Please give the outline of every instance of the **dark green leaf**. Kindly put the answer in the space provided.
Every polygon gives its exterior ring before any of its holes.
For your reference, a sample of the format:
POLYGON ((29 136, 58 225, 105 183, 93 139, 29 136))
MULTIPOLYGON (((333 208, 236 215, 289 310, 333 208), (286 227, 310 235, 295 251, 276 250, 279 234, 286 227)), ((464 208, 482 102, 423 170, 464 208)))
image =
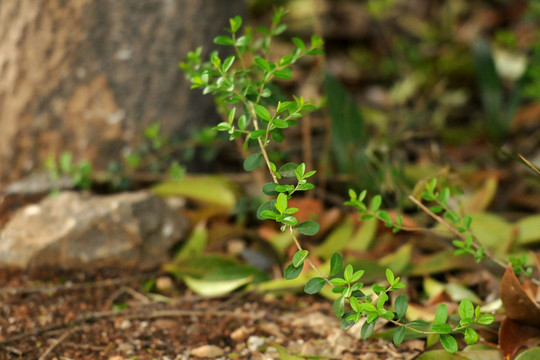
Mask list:
POLYGON ((257 218, 260 220, 264 220, 267 218, 262 217, 261 213, 263 212, 261 211, 270 210, 276 212, 277 210, 275 206, 276 201, 275 199, 265 203, 260 206, 259 207, 257 211, 257 218))
POLYGON ((263 193, 270 196, 276 196, 280 193, 277 191, 276 192, 276 188, 278 185, 279 184, 272 182, 265 184, 262 189, 263 193))
POLYGON ((319 277, 315 277, 315 278, 310 279, 306 284, 304 291, 308 294, 313 294, 317 293, 323 288, 325 284, 325 280, 323 278, 319 277))
POLYGON ((376 322, 368 322, 366 321, 363 325, 361 329, 361 336, 363 340, 368 339, 372 334, 374 330, 376 322))
POLYGON ((336 253, 335 253, 331 256, 330 263, 330 276, 334 276, 335 275, 341 270, 342 266, 342 258, 340 254, 336 253))
POLYGON ((299 233, 310 236, 314 235, 320 230, 320 226, 316 221, 312 220, 308 220, 308 221, 298 224, 295 228, 299 233))
POLYGON ((398 320, 399 319, 400 320, 404 318, 406 314, 408 307, 408 302, 405 296, 403 295, 399 295, 396 299, 395 304, 395 308, 398 320))
POLYGON ((248 171, 252 171, 262 165, 263 161, 262 154, 260 153, 254 153, 250 155, 244 160, 243 168, 244 166, 244 170, 248 171))
POLYGON ((293 264, 290 264, 285 268, 284 273, 284 277, 286 280, 290 280, 294 279, 298 277, 302 271, 303 267, 303 263, 298 267, 294 267, 293 264))
POLYGON ((343 314, 344 316, 345 308, 345 298, 342 296, 340 297, 334 301, 333 308, 334 313, 338 318, 342 318, 343 314))
POLYGON ((393 342, 396 346, 401 344, 403 342, 405 335, 405 327, 403 326, 401 326, 397 328, 393 335, 393 342))

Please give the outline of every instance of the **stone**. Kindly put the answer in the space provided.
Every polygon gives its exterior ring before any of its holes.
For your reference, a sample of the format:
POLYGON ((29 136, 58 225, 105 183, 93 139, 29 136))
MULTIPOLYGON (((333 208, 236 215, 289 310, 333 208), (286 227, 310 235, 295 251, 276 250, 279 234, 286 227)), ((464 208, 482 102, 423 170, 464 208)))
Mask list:
POLYGON ((6 224, 0 233, 0 266, 8 266, 24 268, 57 267, 63 268, 94 269, 105 267, 115 267, 149 269, 154 268, 168 260, 168 252, 185 234, 189 226, 188 220, 180 216, 169 208, 164 201, 149 192, 140 191, 106 196, 92 195, 88 193, 66 192, 47 197, 36 204, 29 205, 18 210, 6 224))
POLYGON ((217 346, 213 345, 204 345, 199 347, 192 350, 191 351, 191 355, 201 358, 215 358, 223 355, 224 353, 223 349, 217 346))

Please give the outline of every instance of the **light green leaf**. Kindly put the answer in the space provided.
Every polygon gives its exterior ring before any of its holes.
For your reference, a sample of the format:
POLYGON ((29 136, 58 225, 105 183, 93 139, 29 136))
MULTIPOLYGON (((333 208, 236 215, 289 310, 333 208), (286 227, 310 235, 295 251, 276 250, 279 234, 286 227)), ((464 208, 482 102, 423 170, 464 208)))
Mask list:
POLYGON ((472 303, 469 299, 463 299, 460 304, 458 310, 461 319, 463 320, 468 319, 472 319, 474 316, 474 307, 472 303))
POLYGON ((518 355, 515 360, 535 360, 540 359, 540 347, 534 347, 536 348, 529 349, 518 355))
POLYGON ((442 344, 445 350, 452 354, 456 353, 458 349, 457 340, 456 342, 455 338, 450 335, 446 334, 441 334, 440 337, 441 344, 442 344))
POLYGON ((535 243, 540 243, 540 215, 533 215, 520 219, 516 224, 518 228, 518 243, 523 245, 527 245, 535 243))
POLYGON ((161 197, 178 196, 184 196, 195 201, 199 201, 224 209, 224 211, 230 211, 236 206, 236 197, 231 184, 227 181, 218 177, 204 176, 185 176, 180 180, 160 183, 152 188, 153 193, 161 197))
POLYGON ((208 238, 208 235, 206 223, 204 221, 197 224, 194 228, 192 232, 180 251, 175 257, 176 260, 186 259, 191 257, 195 255, 201 254, 204 250, 206 246, 208 238))
POLYGON ((267 122, 271 120, 271 116, 267 108, 261 105, 257 104, 255 106, 254 104, 254 109, 258 117, 267 122))
POLYGON ((309 253, 309 251, 305 250, 299 250, 294 254, 292 263, 294 267, 299 267, 304 261, 307 257, 309 253))
POLYGON ((445 324, 448 316, 448 312, 447 305, 444 304, 440 304, 437 308, 435 315, 435 318, 434 323, 437 324, 445 324))
POLYGON ((284 213, 287 208, 287 195, 283 194, 285 193, 280 193, 279 195, 278 193, 277 200, 275 206, 278 211, 282 214, 284 213))
POLYGON ((188 287, 194 292, 199 295, 204 296, 212 297, 219 296, 227 294, 236 289, 251 282, 253 280, 253 276, 249 276, 244 278, 239 279, 227 280, 221 280, 217 281, 197 279, 189 276, 185 276, 183 280, 188 287))

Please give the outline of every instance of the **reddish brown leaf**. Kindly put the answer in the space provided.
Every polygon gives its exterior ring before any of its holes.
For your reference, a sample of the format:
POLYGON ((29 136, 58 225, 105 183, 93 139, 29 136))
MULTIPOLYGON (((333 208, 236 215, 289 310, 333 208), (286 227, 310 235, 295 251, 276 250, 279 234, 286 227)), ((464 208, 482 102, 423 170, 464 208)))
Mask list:
POLYGON ((540 338, 540 329, 537 327, 526 325, 520 322, 511 319, 507 317, 502 323, 499 332, 499 342, 501 351, 505 359, 511 359, 518 349, 528 342, 531 338, 540 338))
POLYGON ((501 284, 501 299, 505 307, 507 313, 507 317, 518 322, 536 327, 540 329, 540 309, 533 298, 523 289, 522 285, 518 279, 510 266, 508 266, 503 277, 501 284))

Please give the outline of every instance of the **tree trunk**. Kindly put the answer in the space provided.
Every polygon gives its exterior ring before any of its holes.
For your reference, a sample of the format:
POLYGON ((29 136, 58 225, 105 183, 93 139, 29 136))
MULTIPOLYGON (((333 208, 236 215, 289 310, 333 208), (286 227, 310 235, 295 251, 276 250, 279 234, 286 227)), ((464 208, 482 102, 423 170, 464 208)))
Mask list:
POLYGON ((202 45, 208 52, 212 46, 212 40, 228 23, 227 18, 243 13, 245 0, 155 0, 133 1, 102 0, 0 0, 0 181, 12 180, 41 166, 47 155, 71 150, 77 158, 87 158, 102 169, 109 160, 119 156, 123 148, 137 139, 145 127, 157 120, 166 134, 188 134, 192 128, 214 122, 216 115, 210 98, 191 91, 177 65, 188 51, 202 45))

